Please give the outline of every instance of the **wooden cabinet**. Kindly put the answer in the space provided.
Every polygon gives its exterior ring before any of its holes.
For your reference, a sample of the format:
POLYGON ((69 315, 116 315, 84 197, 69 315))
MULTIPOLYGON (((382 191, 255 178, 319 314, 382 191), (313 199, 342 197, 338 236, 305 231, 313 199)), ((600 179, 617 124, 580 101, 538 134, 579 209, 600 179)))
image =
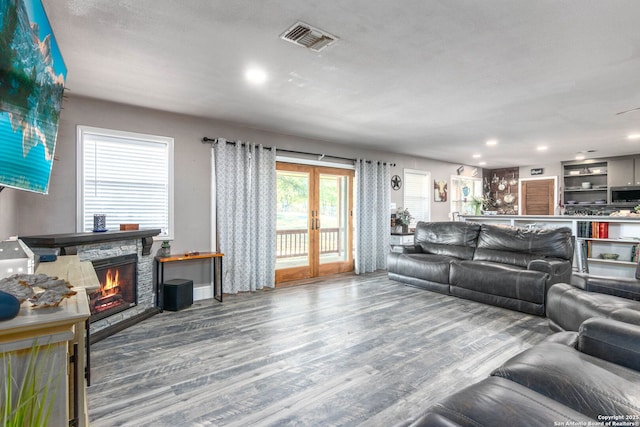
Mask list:
POLYGON ((564 193, 563 197, 565 205, 569 207, 583 205, 589 206, 607 204, 608 175, 609 169, 606 161, 593 163, 575 162, 568 162, 563 164, 564 193))
POLYGON ((616 186, 624 186, 635 185, 640 182, 640 172, 636 172, 636 168, 640 168, 640 159, 628 158, 624 158, 622 159, 613 159, 608 161, 608 183, 609 187, 616 186), (639 182, 635 182, 637 178, 639 182))
MULTIPOLYGON (((36 366, 39 373, 52 374, 51 382, 55 390, 52 409, 49 418, 48 426, 88 426, 88 418, 85 389, 85 323, 90 314, 85 289, 76 289, 77 295, 64 300, 59 307, 33 309, 29 303, 24 303, 17 317, 0 323, 0 351, 6 359, 11 358, 12 372, 16 381, 21 381, 20 375, 24 375, 25 367, 34 345, 40 348, 36 366)), ((38 376, 36 381, 46 381, 47 376, 38 376)), ((4 388, 4 382, 8 378, 0 378, 0 387, 4 388)))

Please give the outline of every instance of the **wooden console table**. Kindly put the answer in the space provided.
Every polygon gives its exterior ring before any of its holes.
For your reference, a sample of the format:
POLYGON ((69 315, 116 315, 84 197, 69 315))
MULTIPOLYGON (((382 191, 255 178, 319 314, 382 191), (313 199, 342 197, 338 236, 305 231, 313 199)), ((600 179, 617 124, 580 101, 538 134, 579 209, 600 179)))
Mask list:
POLYGON ((162 311, 163 307, 163 296, 164 268, 166 263, 183 261, 206 260, 210 260, 211 264, 211 284, 213 292, 213 299, 223 302, 223 267, 222 262, 224 254, 217 252, 195 252, 197 253, 182 254, 178 255, 160 256, 155 257, 156 265, 156 304, 162 311), (219 295, 219 299, 215 297, 219 295))
MULTIPOLYGON (((33 345, 41 348, 36 365, 39 374, 38 387, 45 386, 50 371, 59 375, 52 375, 53 380, 52 387, 58 391, 50 394, 52 404, 48 426, 73 426, 82 427, 89 426, 87 404, 85 373, 85 324, 90 315, 88 300, 85 289, 75 288, 77 294, 62 301, 58 307, 41 308, 35 309, 27 302, 23 303, 17 317, 0 323, 0 353, 11 358, 12 370, 17 373, 25 371, 33 345)), ((8 378, 0 378, 0 386, 4 387, 3 382, 12 380, 8 378)), ((22 378, 13 377, 14 380, 22 381, 22 378)))

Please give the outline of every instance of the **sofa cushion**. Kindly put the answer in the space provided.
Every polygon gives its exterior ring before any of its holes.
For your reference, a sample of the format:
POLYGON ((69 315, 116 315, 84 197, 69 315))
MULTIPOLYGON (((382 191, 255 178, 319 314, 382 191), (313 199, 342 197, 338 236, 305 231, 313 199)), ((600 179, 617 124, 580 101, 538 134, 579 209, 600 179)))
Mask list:
POLYGON ((402 275, 444 284, 448 284, 450 272, 450 262, 456 258, 447 256, 421 253, 409 253, 405 254, 391 253, 388 256, 388 271, 392 273, 397 273, 402 275))
POLYGON ((571 235, 571 228, 563 227, 555 229, 526 229, 514 227, 482 224, 478 238, 477 248, 472 259, 480 261, 490 261, 526 267, 532 261, 536 259, 553 258, 559 258, 569 260, 573 258, 573 239, 571 235))
POLYGON ((478 292, 541 304, 545 302, 545 284, 548 278, 548 274, 538 271, 527 270, 520 267, 481 261, 458 260, 451 263, 450 285, 473 290, 478 292))
POLYGON ((481 225, 477 224, 465 222, 418 222, 414 235, 414 241, 415 245, 420 246, 423 252, 438 255, 450 256, 462 259, 472 259, 481 225))
POLYGON ((546 427, 553 426, 555 422, 575 422, 577 426, 581 422, 593 421, 588 417, 541 394, 536 393, 517 383, 497 377, 489 377, 458 392, 431 407, 419 418, 410 425, 414 427, 439 426, 489 426, 493 427, 512 426, 546 427))
POLYGON ((593 317, 603 317, 633 324, 640 325, 640 302, 605 294, 586 291, 565 283, 560 283, 552 285, 548 292, 546 304, 546 312, 547 316, 557 329, 572 331, 578 331, 580 326, 584 321, 593 317))
POLYGON ((544 395, 579 412, 595 419, 600 415, 640 415, 640 372, 614 364, 580 352, 563 344, 553 343, 541 343, 513 357, 501 367, 495 370, 492 374, 518 383, 536 392, 544 395))

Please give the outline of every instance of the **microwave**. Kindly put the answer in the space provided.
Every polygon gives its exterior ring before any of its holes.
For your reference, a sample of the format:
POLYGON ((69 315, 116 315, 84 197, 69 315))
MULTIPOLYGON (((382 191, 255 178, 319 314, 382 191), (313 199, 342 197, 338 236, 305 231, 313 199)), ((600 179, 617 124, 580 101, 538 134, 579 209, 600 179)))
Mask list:
POLYGON ((621 186, 617 187, 610 187, 611 203, 617 203, 640 204, 640 186, 621 186))

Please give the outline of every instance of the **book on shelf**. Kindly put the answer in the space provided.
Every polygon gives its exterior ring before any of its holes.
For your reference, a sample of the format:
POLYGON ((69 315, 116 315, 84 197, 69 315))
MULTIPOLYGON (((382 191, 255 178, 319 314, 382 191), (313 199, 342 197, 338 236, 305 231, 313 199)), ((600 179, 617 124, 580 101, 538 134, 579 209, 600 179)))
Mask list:
POLYGON ((630 261, 633 262, 637 262, 640 258, 640 244, 633 244, 631 248, 631 254, 630 261))
POLYGON ((578 237, 589 238, 596 238, 605 239, 609 238, 609 222, 587 221, 578 221, 577 225, 577 229, 578 237))

